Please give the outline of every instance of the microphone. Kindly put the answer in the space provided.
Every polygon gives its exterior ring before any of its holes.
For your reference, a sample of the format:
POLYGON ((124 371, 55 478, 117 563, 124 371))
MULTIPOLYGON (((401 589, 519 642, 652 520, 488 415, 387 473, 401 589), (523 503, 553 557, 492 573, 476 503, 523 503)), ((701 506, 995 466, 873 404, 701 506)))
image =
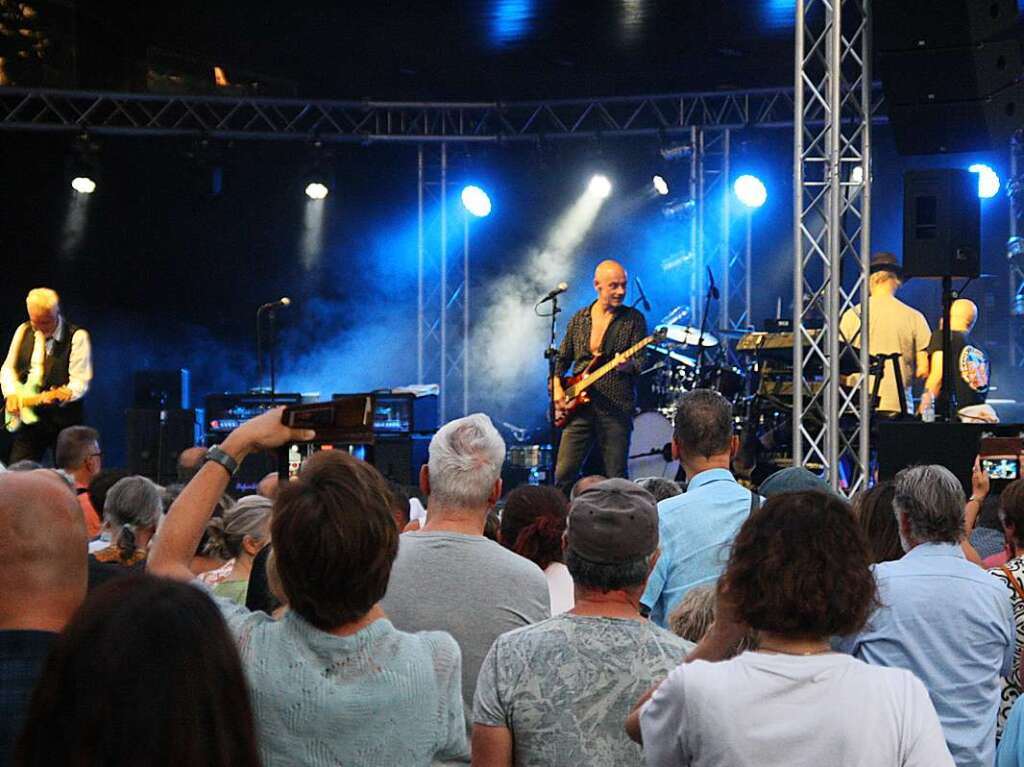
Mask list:
POLYGON ((640 295, 640 299, 644 307, 645 311, 650 312, 651 310, 651 306, 647 298, 641 281, 638 275, 636 278, 636 284, 640 295))
POLYGON ((262 311, 279 307, 287 307, 292 303, 289 297, 283 297, 278 300, 264 304, 260 307, 260 311, 262 311))
POLYGON ((709 266, 706 267, 709 279, 709 293, 713 299, 719 299, 720 294, 718 289, 715 285, 714 279, 712 271, 709 266))
POLYGON ((568 283, 563 281, 559 283, 557 287, 552 290, 541 299, 538 303, 538 305, 554 299, 557 296, 567 291, 569 287, 568 283))

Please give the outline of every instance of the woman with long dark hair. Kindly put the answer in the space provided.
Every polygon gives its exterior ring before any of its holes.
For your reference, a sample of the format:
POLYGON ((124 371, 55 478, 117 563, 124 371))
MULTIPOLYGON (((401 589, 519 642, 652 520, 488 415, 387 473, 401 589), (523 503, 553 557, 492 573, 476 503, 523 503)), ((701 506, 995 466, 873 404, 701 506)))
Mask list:
POLYGON ((19 767, 64 767, 92 765, 144 767, 160 765, 189 765, 193 767, 258 767, 259 762, 247 684, 236 647, 219 610, 205 593, 187 584, 141 575, 113 579, 92 593, 54 644, 34 693, 13 763, 19 767))

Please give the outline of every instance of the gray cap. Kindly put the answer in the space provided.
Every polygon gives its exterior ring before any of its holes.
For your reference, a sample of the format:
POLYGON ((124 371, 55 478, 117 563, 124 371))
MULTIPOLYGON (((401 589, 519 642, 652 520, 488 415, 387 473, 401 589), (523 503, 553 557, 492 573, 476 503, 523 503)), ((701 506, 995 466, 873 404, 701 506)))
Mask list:
POLYGON ((616 478, 603 481, 586 489, 575 498, 570 507, 567 534, 568 548, 583 559, 596 564, 617 564, 649 556, 657 549, 659 540, 657 504, 650 493, 629 480, 616 478))
POLYGON ((822 478, 803 467, 795 466, 782 469, 774 473, 761 482, 758 488, 758 493, 766 498, 784 493, 810 491, 819 491, 838 496, 831 486, 822 478))

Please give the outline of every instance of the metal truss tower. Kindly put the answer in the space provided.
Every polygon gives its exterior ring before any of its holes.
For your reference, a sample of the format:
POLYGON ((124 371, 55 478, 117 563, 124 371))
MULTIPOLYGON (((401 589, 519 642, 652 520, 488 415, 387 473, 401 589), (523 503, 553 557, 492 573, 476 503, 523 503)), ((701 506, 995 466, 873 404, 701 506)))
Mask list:
POLYGON ((450 153, 446 143, 419 146, 417 156, 418 200, 418 291, 417 314, 417 384, 439 384, 439 414, 442 422, 467 414, 469 389, 469 299, 468 295, 470 234, 468 215, 463 211, 461 233, 458 247, 452 248, 456 227, 452 226, 449 189, 450 153), (436 217, 429 212, 436 211, 436 217))
POLYGON ((1021 221, 1024 216, 1024 129, 1018 129, 1012 138, 1010 146, 1010 178, 1006 189, 1010 200, 1010 238, 1007 249, 1009 278, 1008 282, 1009 292, 1008 320, 1009 358, 1011 367, 1024 367, 1024 246, 1019 239, 1021 235, 1021 221))
POLYGON ((852 351, 839 332, 840 316, 857 302, 863 309, 861 332, 866 338, 869 320, 867 308, 870 249, 871 122, 872 110, 870 0, 797 0, 794 113, 794 323, 797 335, 794 343, 793 452, 794 464, 824 468, 829 483, 849 495, 868 485, 870 471, 867 343, 852 351), (860 372, 858 385, 842 387, 842 374, 860 372), (845 348, 854 370, 841 371, 840 358, 845 348))

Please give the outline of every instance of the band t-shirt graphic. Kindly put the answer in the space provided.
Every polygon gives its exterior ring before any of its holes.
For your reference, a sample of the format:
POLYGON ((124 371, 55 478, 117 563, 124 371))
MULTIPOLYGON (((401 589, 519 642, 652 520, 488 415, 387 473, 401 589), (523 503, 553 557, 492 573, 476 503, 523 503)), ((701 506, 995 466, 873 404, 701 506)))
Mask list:
MULTIPOLYGON (((985 403, 990 384, 990 363, 987 353, 972 342, 968 334, 961 331, 951 331, 951 349, 954 362, 954 380, 958 408, 962 408, 985 403)), ((929 354, 942 351, 942 334, 939 329, 933 332, 928 349, 929 354)))

